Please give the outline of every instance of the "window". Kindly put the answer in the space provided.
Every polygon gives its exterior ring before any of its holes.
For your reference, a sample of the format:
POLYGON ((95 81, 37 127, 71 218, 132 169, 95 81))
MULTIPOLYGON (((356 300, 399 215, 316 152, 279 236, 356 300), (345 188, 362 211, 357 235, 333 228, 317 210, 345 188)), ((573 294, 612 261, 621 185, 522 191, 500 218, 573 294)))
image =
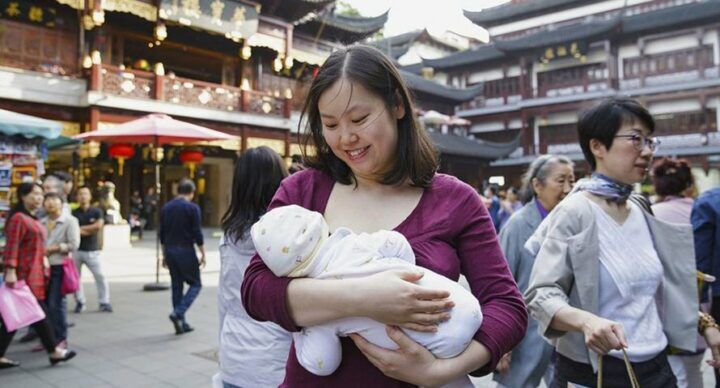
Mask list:
POLYGON ((623 64, 624 74, 625 78, 637 78, 643 75, 655 75, 695 70, 699 67, 703 69, 709 67, 713 66, 713 47, 710 45, 705 45, 700 47, 680 50, 675 51, 625 59, 623 64))

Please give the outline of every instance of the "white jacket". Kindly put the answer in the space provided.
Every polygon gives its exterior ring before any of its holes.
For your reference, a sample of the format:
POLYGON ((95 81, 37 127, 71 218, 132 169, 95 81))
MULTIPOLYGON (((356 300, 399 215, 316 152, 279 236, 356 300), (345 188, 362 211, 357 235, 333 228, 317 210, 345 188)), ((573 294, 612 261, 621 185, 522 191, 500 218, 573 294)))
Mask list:
POLYGON ((241 286, 245 271, 255 252, 251 237, 247 235, 235 242, 225 236, 221 239, 219 247, 221 264, 220 277, 218 288, 218 303, 220 316, 219 355, 221 377, 224 382, 243 387, 276 387, 284 380, 285 368, 292 340, 291 334, 272 322, 259 322, 252 319, 243 307, 241 297, 241 286))

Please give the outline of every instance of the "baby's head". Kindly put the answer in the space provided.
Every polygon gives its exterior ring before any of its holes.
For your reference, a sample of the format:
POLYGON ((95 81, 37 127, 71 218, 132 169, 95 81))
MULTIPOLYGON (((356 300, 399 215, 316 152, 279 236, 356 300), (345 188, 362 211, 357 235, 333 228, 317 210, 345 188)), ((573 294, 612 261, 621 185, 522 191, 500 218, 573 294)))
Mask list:
POLYGON ((296 205, 290 205, 273 209, 260 218, 260 220, 251 227, 251 236, 256 249, 265 263, 276 276, 284 276, 295 277, 302 276, 323 242, 327 239, 329 232, 328 226, 323 217, 320 213, 308 210, 296 205))

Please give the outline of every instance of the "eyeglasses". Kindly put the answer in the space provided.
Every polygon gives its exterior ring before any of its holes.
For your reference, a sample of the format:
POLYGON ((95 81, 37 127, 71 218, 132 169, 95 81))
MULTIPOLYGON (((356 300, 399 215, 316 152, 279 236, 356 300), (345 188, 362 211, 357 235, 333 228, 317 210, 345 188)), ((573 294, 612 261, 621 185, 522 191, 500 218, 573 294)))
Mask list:
POLYGON ((631 135, 618 135, 614 138, 628 138, 631 140, 634 147, 637 151, 643 151, 646 146, 649 147, 652 152, 656 151, 660 147, 661 141, 656 137, 646 137, 636 134, 631 135))

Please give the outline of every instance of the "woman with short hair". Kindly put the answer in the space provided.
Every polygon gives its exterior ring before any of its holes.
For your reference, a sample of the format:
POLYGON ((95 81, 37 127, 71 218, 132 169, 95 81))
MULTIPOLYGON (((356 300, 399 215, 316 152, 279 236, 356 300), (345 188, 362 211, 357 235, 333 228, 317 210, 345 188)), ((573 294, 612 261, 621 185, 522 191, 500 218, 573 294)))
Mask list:
POLYGON ((695 350, 698 331, 713 343, 714 366, 720 366, 720 346, 712 338, 720 334, 715 323, 706 316, 699 320, 695 263, 693 253, 692 229, 684 225, 671 224, 658 220, 646 211, 642 202, 632 197, 633 185, 644 180, 659 141, 652 136, 655 128, 654 120, 648 111, 634 100, 618 98, 605 100, 582 114, 577 122, 581 148, 593 172, 592 178, 578 182, 572 194, 556 207, 526 245, 537 255, 525 296, 530 312, 539 322, 541 333, 553 343, 557 352, 555 385, 563 388, 569 383, 595 387, 598 368, 602 359, 602 379, 605 387, 627 387, 632 385, 624 359, 628 360, 642 388, 677 386, 676 379, 668 363, 666 349, 668 345, 685 350, 695 350))

